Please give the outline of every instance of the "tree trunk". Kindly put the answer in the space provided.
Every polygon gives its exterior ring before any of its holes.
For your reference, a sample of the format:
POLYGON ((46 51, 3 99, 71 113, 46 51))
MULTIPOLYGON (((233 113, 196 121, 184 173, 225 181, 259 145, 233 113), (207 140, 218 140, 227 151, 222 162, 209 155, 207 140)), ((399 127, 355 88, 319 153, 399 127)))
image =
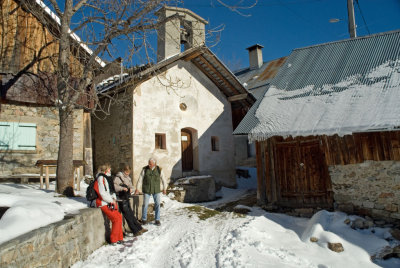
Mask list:
POLYGON ((64 12, 61 18, 61 32, 59 42, 59 55, 58 62, 57 85, 58 97, 61 102, 59 107, 60 129, 59 149, 58 153, 57 172, 57 192, 69 196, 74 196, 73 161, 73 117, 74 105, 71 99, 73 91, 69 86, 70 72, 70 40, 69 27, 72 14, 73 5, 73 0, 65 0, 64 12))
POLYGON ((73 108, 69 109, 65 109, 59 108, 60 128, 60 135, 58 157, 57 174, 57 192, 61 194, 68 196, 74 196, 73 160, 73 108))

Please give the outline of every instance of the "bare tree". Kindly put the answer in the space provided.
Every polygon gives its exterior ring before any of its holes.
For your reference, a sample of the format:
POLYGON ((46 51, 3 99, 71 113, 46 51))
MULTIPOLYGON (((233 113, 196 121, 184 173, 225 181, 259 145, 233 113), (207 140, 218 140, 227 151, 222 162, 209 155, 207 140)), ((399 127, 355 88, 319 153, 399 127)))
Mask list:
POLYGON ((258 0, 217 0, 221 5, 229 9, 234 12, 238 13, 239 15, 247 17, 251 16, 251 14, 247 14, 243 12, 246 11, 256 6, 258 2, 258 0))
MULTIPOLYGON (((134 53, 143 48, 147 49, 148 43, 147 36, 158 27, 160 23, 154 13, 164 5, 175 5, 180 1, 166 0, 67 0, 63 1, 63 6, 59 5, 62 1, 50 0, 43 2, 39 0, 18 0, 18 5, 28 11, 41 21, 46 30, 52 34, 52 40, 41 44, 30 53, 24 65, 13 70, 11 78, 2 86, 2 95, 6 95, 8 90, 24 75, 28 73, 37 75, 40 71, 40 61, 50 60, 52 66, 51 70, 56 79, 56 99, 54 103, 58 108, 59 113, 60 129, 57 172, 57 192, 70 196, 74 196, 73 187, 73 114, 75 108, 93 109, 99 103, 96 93, 93 89, 93 79, 104 65, 100 58, 101 56, 113 61, 119 43, 124 42, 130 49, 130 53, 134 53), (56 43, 57 49, 55 54, 44 53, 48 47, 56 43), (77 36, 83 37, 84 42, 77 36)), ((1 29, 2 36, 7 38, 7 32, 11 29, 1 29)), ((9 10, 7 14, 11 14, 14 10, 9 10)), ((2 38, 3 45, 7 41, 2 38)), ((2 53, 8 54, 2 48, 2 53)), ((17 27, 14 31, 19 31, 17 27)))
POLYGON ((73 138, 73 120, 72 113, 79 98, 87 93, 87 89, 92 83, 92 79, 98 67, 98 55, 106 55, 112 58, 116 43, 122 39, 130 44, 132 54, 141 47, 147 48, 148 42, 146 38, 147 33, 157 28, 160 22, 153 13, 165 4, 171 4, 171 1, 161 0, 140 1, 130 0, 82 0, 78 1, 66 0, 64 7, 59 7, 55 0, 49 0, 60 20, 59 56, 57 67, 57 88, 59 104, 60 130, 60 139, 57 175, 58 180, 57 191, 68 195, 73 195, 73 171, 72 164, 73 154, 72 150, 73 138), (77 85, 71 86, 70 60, 71 49, 81 49, 71 45, 71 33, 80 32, 85 38, 86 44, 93 50, 83 67, 77 85))
MULTIPOLYGON (((44 88, 57 89, 51 93, 54 97, 54 105, 58 107, 60 128, 57 173, 57 192, 73 197, 73 111, 77 108, 92 109, 101 104, 93 87, 93 80, 105 64, 100 58, 106 58, 111 61, 121 54, 119 50, 122 42, 128 52, 125 56, 130 60, 135 53, 143 50, 144 60, 149 61, 148 52, 151 48, 148 37, 165 21, 159 21, 154 13, 164 5, 179 6, 182 0, 67 0, 63 1, 51 0, 13 0, 21 7, 31 13, 41 22, 46 32, 50 33, 52 38, 42 41, 39 47, 32 48, 21 65, 13 69, 11 78, 2 87, 2 95, 6 96, 8 90, 22 77, 27 74, 31 74, 39 78, 34 81, 39 81, 44 88), (41 76, 44 66, 50 65, 54 83, 42 82, 41 76), (44 60, 47 64, 41 64, 44 60)), ((0 52, 0 59, 5 59, 7 55, 6 46, 8 29, 4 28, 6 16, 11 15, 16 10, 9 10, 2 14, 1 24, 2 48, 0 52)), ((227 4, 221 0, 217 0, 223 5, 240 14, 244 6, 227 4)), ((18 36, 18 28, 11 30, 18 36)))

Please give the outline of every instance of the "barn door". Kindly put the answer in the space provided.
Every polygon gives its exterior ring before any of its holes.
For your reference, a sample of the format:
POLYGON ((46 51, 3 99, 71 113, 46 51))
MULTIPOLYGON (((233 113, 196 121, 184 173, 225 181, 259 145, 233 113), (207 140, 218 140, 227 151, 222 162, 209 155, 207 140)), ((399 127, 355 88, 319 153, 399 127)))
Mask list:
POLYGON ((193 170, 193 148, 191 131, 187 129, 182 129, 181 132, 181 144, 182 158, 181 156, 182 162, 182 170, 185 171, 189 171, 193 170))
POLYGON ((277 182, 278 202, 285 206, 296 207, 332 207, 332 201, 330 187, 330 180, 323 154, 320 149, 319 140, 298 142, 300 141, 276 143, 275 175, 277 182))

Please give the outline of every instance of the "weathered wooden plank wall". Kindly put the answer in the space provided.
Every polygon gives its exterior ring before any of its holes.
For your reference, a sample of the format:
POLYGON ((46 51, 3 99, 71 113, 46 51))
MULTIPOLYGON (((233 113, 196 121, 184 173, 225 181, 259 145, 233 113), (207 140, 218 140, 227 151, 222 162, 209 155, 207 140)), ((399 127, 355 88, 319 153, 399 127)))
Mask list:
POLYGON ((285 139, 282 137, 272 137, 270 141, 274 144, 282 142, 287 142, 298 141, 303 142, 314 139, 319 139, 321 143, 321 148, 325 156, 326 165, 341 165, 361 163, 367 160, 381 161, 390 160, 400 161, 400 131, 383 131, 381 132, 355 133, 352 135, 346 135, 342 137, 337 135, 331 136, 319 136, 297 137, 295 138, 289 137, 285 139))
MULTIPOLYGON (((42 47, 49 42, 54 42, 43 50, 42 57, 49 57, 33 66, 29 71, 36 73, 39 71, 53 73, 57 67, 58 43, 57 39, 43 24, 45 14, 40 17, 36 17, 22 7, 18 1, 10 0, 5 0, 0 2, 0 44, 0 72, 5 73, 15 73, 29 63, 42 47)), ((70 59, 73 64, 70 65, 70 70, 73 77, 78 77, 82 72, 81 57, 85 55, 81 53, 82 48, 76 42, 73 55, 70 59)), ((34 12, 39 14, 42 12, 34 12)))
POLYGON ((273 137, 265 141, 257 142, 257 147, 261 152, 257 152, 257 162, 259 181, 258 185, 263 188, 259 189, 259 193, 265 193, 268 202, 282 202, 291 205, 304 203, 307 198, 311 205, 319 202, 323 203, 330 202, 332 192, 330 179, 328 174, 323 170, 318 168, 318 162, 321 167, 326 168, 331 165, 342 165, 362 163, 367 160, 382 161, 389 160, 400 161, 400 131, 382 131, 380 132, 356 133, 342 137, 337 135, 329 136, 317 136, 299 137, 293 138, 273 137), (307 167, 305 174, 301 173, 297 167, 298 163, 304 163, 307 167), (318 142, 316 147, 307 149, 304 145, 318 142), (316 181, 316 178, 321 176, 326 174, 327 180, 316 181), (324 191, 321 191, 321 182, 325 188, 326 196, 322 197, 324 191), (302 149, 296 148, 297 144, 302 144, 302 149), (319 152, 316 151, 319 142, 319 152), (291 201, 289 196, 292 194, 293 196, 291 201), (309 174, 309 171, 316 174, 309 174), (318 157, 318 161, 314 160, 318 157), (262 182, 265 182, 264 187, 262 182))

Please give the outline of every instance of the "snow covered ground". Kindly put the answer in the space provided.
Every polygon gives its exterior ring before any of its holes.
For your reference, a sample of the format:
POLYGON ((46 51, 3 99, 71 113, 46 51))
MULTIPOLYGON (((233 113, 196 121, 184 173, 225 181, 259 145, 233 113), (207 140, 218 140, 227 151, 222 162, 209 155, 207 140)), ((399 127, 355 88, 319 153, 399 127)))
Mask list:
MULTIPOLYGON (((353 220, 358 217, 335 212, 320 211, 310 219, 293 217, 281 214, 267 212, 257 207, 248 208, 252 211, 246 216, 230 212, 219 212, 212 209, 232 200, 236 200, 255 186, 254 175, 252 179, 238 179, 239 189, 230 189, 224 188, 218 193, 223 197, 215 201, 201 204, 185 204, 172 200, 167 196, 162 197, 163 206, 161 210, 161 227, 150 224, 145 226, 150 230, 134 241, 130 238, 125 238, 125 244, 116 246, 106 245, 93 252, 86 261, 75 263, 74 268, 85 267, 319 267, 400 267, 399 259, 391 259, 373 264, 369 257, 379 252, 383 247, 400 242, 392 240, 387 228, 374 228, 362 230, 354 230, 343 222, 347 219, 353 220), (327 242, 342 243, 344 250, 340 254, 327 249, 327 242), (310 242, 311 237, 317 237, 319 242, 310 242)), ((39 190, 38 185, 0 184, 0 207, 10 206, 0 221, 0 243, 33 229, 61 219, 64 214, 75 213, 81 208, 87 206, 83 198, 71 199, 56 197, 53 191, 39 190)))
MULTIPOLYGON (((11 239, 35 229, 63 219, 66 214, 78 213, 80 209, 87 207, 86 199, 81 197, 71 198, 58 197, 59 195, 54 192, 55 186, 54 181, 50 186, 50 190, 40 189, 39 184, 22 184, 4 183, 0 184, 0 207, 10 207, 3 216, 0 221, 0 244, 11 239)), ((84 196, 83 190, 80 194, 84 196)))

